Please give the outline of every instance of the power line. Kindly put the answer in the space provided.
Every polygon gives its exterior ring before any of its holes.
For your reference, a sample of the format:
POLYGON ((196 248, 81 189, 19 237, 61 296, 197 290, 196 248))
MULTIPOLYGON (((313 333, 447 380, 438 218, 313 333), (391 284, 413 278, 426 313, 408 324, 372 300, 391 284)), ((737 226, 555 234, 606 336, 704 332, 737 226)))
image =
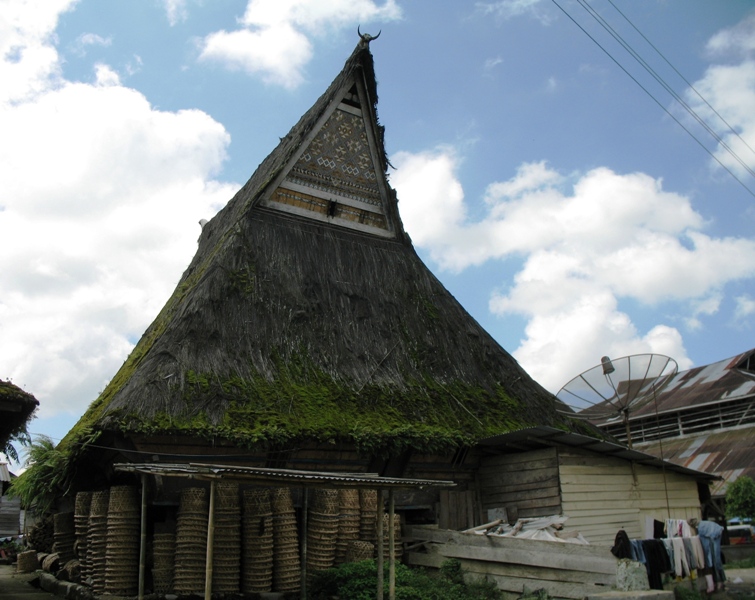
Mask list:
POLYGON ((693 109, 688 104, 622 37, 599 13, 592 8, 586 0, 576 0, 615 40, 681 105, 751 176, 755 177, 755 173, 743 160, 718 134, 713 128, 708 125, 702 117, 693 109))
POLYGON ((588 37, 631 79, 665 112, 683 129, 687 132, 698 145, 704 150, 726 171, 752 196, 755 197, 755 193, 738 177, 717 157, 678 119, 644 86, 615 58, 588 32, 555 0, 551 0, 581 31, 588 37))
POLYGON ((607 0, 613 7, 647 43, 685 83, 708 107, 726 126, 730 132, 734 134, 754 155, 755 151, 748 143, 704 97, 699 92, 692 83, 687 80, 681 72, 677 70, 674 66, 654 44, 645 36, 623 12, 614 4, 612 0, 607 0))

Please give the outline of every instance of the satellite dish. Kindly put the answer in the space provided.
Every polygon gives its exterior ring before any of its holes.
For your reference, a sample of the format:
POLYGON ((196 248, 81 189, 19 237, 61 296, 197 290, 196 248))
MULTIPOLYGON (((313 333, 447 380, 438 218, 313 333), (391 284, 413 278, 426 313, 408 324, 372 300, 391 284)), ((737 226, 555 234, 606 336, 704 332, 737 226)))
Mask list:
POLYGON ((607 355, 602 358, 600 364, 585 371, 565 384, 556 395, 561 404, 557 411, 570 417, 587 420, 598 426, 605 425, 618 421, 624 422, 627 433, 627 444, 631 448, 631 439, 629 425, 629 414, 653 399, 678 371, 678 364, 674 359, 660 354, 638 354, 611 360, 607 355))

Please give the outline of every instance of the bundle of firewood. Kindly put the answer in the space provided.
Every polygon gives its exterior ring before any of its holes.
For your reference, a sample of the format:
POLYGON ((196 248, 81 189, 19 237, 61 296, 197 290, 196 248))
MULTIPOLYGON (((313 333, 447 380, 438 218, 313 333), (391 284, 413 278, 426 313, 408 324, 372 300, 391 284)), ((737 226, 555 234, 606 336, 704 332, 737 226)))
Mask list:
POLYGON ((30 529, 26 537, 27 546, 39 552, 51 553, 54 540, 54 524, 52 515, 48 515, 30 529))

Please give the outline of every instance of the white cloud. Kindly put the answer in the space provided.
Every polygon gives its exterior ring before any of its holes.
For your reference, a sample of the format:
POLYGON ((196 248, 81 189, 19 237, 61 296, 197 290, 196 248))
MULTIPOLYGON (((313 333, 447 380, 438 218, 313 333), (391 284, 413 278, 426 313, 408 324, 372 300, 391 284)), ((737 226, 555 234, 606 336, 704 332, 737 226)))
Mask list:
POLYGON ((199 110, 157 111, 141 93, 123 86, 117 73, 105 63, 94 66, 93 84, 68 82, 60 76, 59 60, 52 42, 57 17, 66 4, 39 3, 34 14, 14 29, 14 44, 23 49, 23 56, 45 56, 45 61, 2 59, 0 72, 14 72, 10 84, 1 87, 5 95, 0 104, 0 165, 0 189, 4 190, 0 204, 0 348, 1 377, 10 378, 40 399, 40 415, 48 417, 61 412, 80 414, 115 373, 133 345, 163 305, 194 252, 200 231, 198 219, 211 217, 233 194, 238 186, 213 180, 223 163, 230 139, 223 126, 199 110))
POLYGON ((748 295, 742 295, 735 298, 736 306, 735 315, 735 319, 739 321, 744 320, 755 314, 755 299, 748 295))
POLYGON ((268 83, 294 88, 304 82, 303 69, 312 57, 312 38, 346 26, 373 21, 401 19, 401 10, 394 0, 385 0, 384 4, 378 5, 372 0, 331 0, 327 3, 316 0, 250 0, 243 16, 239 21, 241 28, 233 31, 217 31, 206 36, 201 44, 200 60, 216 61, 230 69, 242 70, 252 75, 259 74, 268 83))
POLYGON ((736 26, 722 30, 715 34, 707 43, 706 48, 712 55, 721 55, 733 52, 739 55, 746 55, 755 52, 755 12, 739 22, 736 26))
POLYGON ((112 37, 104 38, 99 35, 92 33, 85 33, 78 36, 72 48, 72 52, 78 56, 82 56, 86 55, 87 50, 89 47, 96 46, 107 47, 112 44, 112 37))
POLYGON ((456 175, 459 160, 450 148, 428 153, 399 153, 390 160, 398 168, 391 181, 398 191, 402 218, 415 244, 428 250, 442 268, 457 271, 492 260, 503 259, 522 261, 511 284, 491 296, 489 309, 496 314, 517 314, 527 319, 525 338, 513 354, 538 381, 553 391, 575 374, 597 363, 600 356, 656 352, 674 357, 683 369, 690 366, 679 330, 666 323, 657 323, 642 333, 619 304, 625 299, 648 305, 671 302, 678 321, 699 327, 701 318, 720 310, 721 290, 728 282, 755 277, 754 240, 739 238, 713 238, 704 233, 705 222, 685 197, 664 190, 660 181, 641 173, 618 174, 604 167, 567 179, 543 162, 523 164, 512 179, 489 184, 484 197, 489 211, 481 221, 468 221, 463 191, 456 175))
POLYGON ((186 0, 163 0, 169 24, 173 26, 182 21, 186 20, 188 16, 188 11, 186 5, 186 0))
POLYGON ((550 23, 551 19, 548 13, 542 9, 542 5, 541 0, 498 0, 491 2, 479 2, 475 5, 477 12, 487 15, 492 15, 496 18, 503 20, 507 20, 522 16, 529 16, 534 18, 546 25, 550 23))
POLYGON ((717 159, 738 176, 751 190, 755 186, 751 171, 755 170, 755 90, 755 13, 733 28, 720 31, 709 40, 707 48, 715 58, 729 61, 710 66, 701 79, 693 84, 694 90, 687 91, 687 102, 719 135, 735 156, 720 145, 715 154, 717 159), (710 106, 719 114, 714 113, 710 106))
POLYGON ((495 69, 499 65, 503 63, 503 59, 499 56, 493 58, 489 58, 485 60, 483 69, 484 68, 485 73, 489 73, 495 69))

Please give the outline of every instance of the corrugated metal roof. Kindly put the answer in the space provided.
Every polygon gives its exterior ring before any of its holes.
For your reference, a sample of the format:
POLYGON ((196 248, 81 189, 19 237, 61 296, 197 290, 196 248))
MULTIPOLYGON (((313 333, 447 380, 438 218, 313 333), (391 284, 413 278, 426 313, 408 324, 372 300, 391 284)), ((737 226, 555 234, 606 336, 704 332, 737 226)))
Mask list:
POLYGON ((540 426, 516 431, 488 438, 479 442, 480 446, 492 446, 513 448, 519 450, 530 450, 556 444, 560 444, 584 449, 601 454, 608 455, 646 465, 666 469, 691 476, 701 480, 709 481, 718 479, 717 475, 674 462, 664 461, 654 455, 611 442, 579 434, 568 432, 550 427, 540 426))
POLYGON ((330 487, 345 487, 369 489, 444 487, 452 487, 456 485, 454 481, 383 477, 376 474, 352 473, 336 473, 265 468, 202 464, 118 463, 114 465, 115 470, 153 475, 172 476, 206 480, 233 479, 269 485, 288 485, 330 487))
POLYGON ((645 452, 664 457, 668 461, 684 467, 714 472, 724 478, 714 484, 711 490, 712 495, 717 496, 725 495, 727 485, 743 474, 755 479, 755 427, 745 427, 708 433, 696 436, 668 439, 639 444, 635 446, 645 452))
MULTIPOLYGON (((751 361, 751 357, 755 354, 755 348, 733 357, 708 365, 680 372, 673 376, 657 396, 657 411, 661 413, 721 402, 755 395, 755 372, 739 367, 751 361)), ((656 410, 655 402, 649 402, 636 408, 632 414, 633 418, 654 414, 656 410)))

